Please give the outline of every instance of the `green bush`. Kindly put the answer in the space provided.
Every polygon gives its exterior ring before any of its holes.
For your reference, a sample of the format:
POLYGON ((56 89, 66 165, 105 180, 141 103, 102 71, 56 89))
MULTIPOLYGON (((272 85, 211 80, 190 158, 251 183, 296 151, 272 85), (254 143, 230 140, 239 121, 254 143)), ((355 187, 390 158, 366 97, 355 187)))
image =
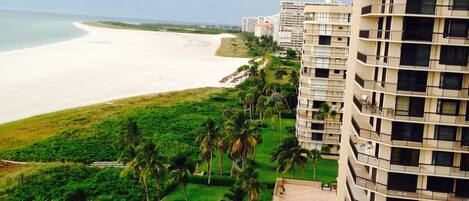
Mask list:
MULTIPOLYGON (((235 181, 234 179, 229 177, 230 176, 224 176, 212 175, 211 178, 211 185, 220 186, 231 186, 233 185, 235 181)), ((199 184, 206 185, 208 180, 208 176, 192 176, 189 178, 189 182, 195 184, 199 184)))

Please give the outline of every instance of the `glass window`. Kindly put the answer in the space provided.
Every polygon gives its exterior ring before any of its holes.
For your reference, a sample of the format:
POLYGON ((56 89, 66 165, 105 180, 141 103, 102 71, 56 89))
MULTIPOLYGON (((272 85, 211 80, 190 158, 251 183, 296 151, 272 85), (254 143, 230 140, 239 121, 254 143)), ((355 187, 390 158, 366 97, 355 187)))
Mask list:
POLYGON ((410 104, 410 100, 409 97, 399 96, 396 99, 396 114, 399 115, 407 116, 408 114, 410 104))
POLYGON ((424 125, 422 124, 407 123, 401 122, 392 122, 392 134, 391 139, 394 140, 405 141, 422 142, 424 125))
POLYGON ((391 164, 399 165, 412 166, 418 166, 419 160, 419 150, 414 149, 398 148, 392 148, 391 155, 391 164))
POLYGON ((469 146, 469 127, 463 127, 462 130, 462 145, 465 146, 469 146))
POLYGON ((313 108, 320 108, 325 102, 326 101, 313 101, 313 108))
POLYGON ((322 141, 323 137, 323 134, 321 133, 312 133, 311 140, 316 141, 322 141))
POLYGON ((468 188, 469 184, 469 180, 465 179, 456 179, 456 188, 455 195, 459 197, 462 197, 469 198, 469 192, 467 188, 468 188))
POLYGON ((427 187, 426 189, 431 191, 438 192, 442 192, 446 193, 453 192, 454 180, 455 179, 449 178, 437 177, 429 176, 427 179, 427 187))
POLYGON ((322 69, 316 68, 315 71, 315 77, 324 78, 328 78, 329 76, 329 69, 322 69))
POLYGON ((312 129, 319 130, 324 130, 324 124, 312 123, 311 126, 312 129))
POLYGON ((331 43, 331 36, 319 36, 319 45, 330 45, 331 43))
POLYGON ((412 192, 416 192, 417 186, 417 182, 418 176, 416 175, 405 174, 397 173, 390 173, 392 172, 388 173, 388 182, 387 184, 388 190, 394 190, 412 192))
POLYGON ((469 154, 461 154, 461 157, 460 170, 465 171, 469 171, 469 154))
POLYGON ((398 70, 398 77, 397 90, 408 91, 413 91, 424 92, 426 91, 427 81, 428 72, 422 71, 421 71, 398 70))
POLYGON ((423 117, 425 104, 425 98, 413 97, 408 97, 398 96, 396 100, 396 115, 407 116, 419 117, 423 117))
POLYGON ((455 10, 469 10, 469 1, 465 0, 453 0, 453 4, 452 9, 455 10))
POLYGON ((445 22, 444 37, 461 37, 466 38, 468 37, 469 25, 469 20, 457 19, 446 19, 445 22))
POLYGON ((456 138, 457 127, 449 126, 436 126, 435 129, 435 139, 441 140, 454 141, 456 138))
POLYGON ((403 43, 401 49, 401 59, 400 64, 402 65, 417 66, 423 66, 428 67, 429 65, 430 53, 431 49, 431 45, 413 44, 407 44, 403 43))
POLYGON ((441 166, 445 166, 452 167, 453 165, 453 160, 454 154, 450 152, 446 152, 434 151, 433 153, 433 157, 432 164, 434 165, 441 166))
POLYGON ((459 115, 459 101, 457 100, 452 100, 440 99, 438 102, 438 110, 439 114, 444 115, 459 115))
POLYGON ((441 73, 440 84, 440 88, 444 89, 448 89, 459 90, 462 88, 462 82, 463 76, 462 74, 454 73, 441 73))
POLYGON ((441 46, 440 57, 440 64, 455 65, 466 66, 468 63, 469 48, 468 47, 456 46, 441 46))

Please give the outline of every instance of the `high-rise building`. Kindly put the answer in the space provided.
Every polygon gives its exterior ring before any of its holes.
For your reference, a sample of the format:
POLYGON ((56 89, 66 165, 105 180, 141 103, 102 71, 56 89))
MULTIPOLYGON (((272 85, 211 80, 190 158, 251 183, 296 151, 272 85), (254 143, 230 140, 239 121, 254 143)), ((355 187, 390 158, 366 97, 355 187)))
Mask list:
POLYGON ((259 23, 263 23, 264 21, 264 17, 262 16, 257 16, 255 17, 243 17, 242 22, 242 32, 249 32, 254 33, 256 28, 256 25, 259 23))
POLYGON ((275 14, 277 15, 269 16, 264 17, 264 21, 272 24, 272 33, 273 39, 274 41, 278 41, 278 37, 280 22, 280 14, 275 14))
POLYGON ((303 25, 305 19, 304 12, 305 5, 312 5, 312 3, 306 3, 302 1, 296 0, 280 0, 280 24, 278 36, 278 42, 281 47, 288 49, 301 50, 303 43, 303 33, 304 23, 303 25))
POLYGON ((338 187, 338 201, 389 201, 436 200, 459 201, 469 200, 469 68, 468 64, 469 44, 469 0, 356 0, 353 5, 352 29, 343 124, 343 130, 340 153, 338 187))
POLYGON ((268 36, 272 36, 273 31, 273 27, 271 23, 267 22, 262 22, 264 23, 257 23, 255 29, 255 36, 257 37, 268 36))
POLYGON ((320 4, 316 5, 307 5, 304 9, 305 14, 302 62, 298 97, 296 134, 300 143, 304 148, 320 150, 326 146, 331 154, 338 154, 340 142, 342 111, 344 99, 347 59, 349 54, 348 50, 350 29, 350 20, 352 7, 348 5, 336 4, 320 4), (331 115, 327 117, 322 117, 318 113, 324 103, 331 107, 331 115))

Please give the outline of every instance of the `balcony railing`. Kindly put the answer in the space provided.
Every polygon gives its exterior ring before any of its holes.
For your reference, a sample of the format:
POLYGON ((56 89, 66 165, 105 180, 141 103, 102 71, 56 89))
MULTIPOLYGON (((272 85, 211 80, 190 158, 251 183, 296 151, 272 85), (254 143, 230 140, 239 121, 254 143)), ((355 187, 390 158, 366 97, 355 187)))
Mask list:
POLYGON ((429 122, 442 124, 461 125, 469 125, 469 123, 466 119, 465 115, 446 115, 438 113, 432 112, 423 112, 423 116, 419 116, 401 115, 409 112, 407 111, 396 110, 392 108, 384 108, 364 101, 360 101, 356 96, 354 99, 354 104, 359 111, 364 114, 400 121, 425 122, 429 122))
POLYGON ((325 18, 315 17, 306 16, 305 21, 315 22, 320 23, 350 23, 350 18, 336 17, 329 17, 325 18))
POLYGON ((389 159, 378 157, 372 154, 374 154, 375 148, 372 144, 360 143, 356 136, 351 136, 350 140, 351 144, 350 145, 354 154, 355 160, 363 164, 371 165, 377 167, 384 169, 388 171, 397 172, 403 172, 417 174, 421 174, 441 176, 465 177, 469 177, 469 172, 458 166, 453 166, 449 167, 445 166, 439 166, 434 164, 430 164, 418 162, 416 166, 405 165, 395 164, 389 159))
POLYGON ((304 131, 316 133, 331 134, 336 135, 340 135, 341 133, 341 129, 339 128, 326 128, 326 127, 322 130, 314 129, 310 127, 307 126, 297 125, 297 128, 302 130, 304 131))
POLYGON ((334 84, 312 84, 301 82, 300 83, 300 87, 304 87, 312 89, 325 90, 345 90, 345 83, 343 84, 338 84, 340 85, 334 84))
POLYGON ((359 37, 365 39, 385 40, 400 41, 411 41, 424 42, 439 43, 450 44, 469 45, 469 37, 445 37, 445 33, 433 32, 427 32, 405 31, 381 30, 360 30, 359 37))
POLYGON ((322 45, 327 46, 342 47, 347 48, 349 43, 346 41, 332 41, 328 43, 324 44, 321 44, 319 40, 305 40, 304 46, 305 45, 322 45))
POLYGON ((372 66, 381 66, 391 68, 399 69, 420 70, 425 70, 448 71, 456 71, 465 72, 469 71, 469 65, 453 65, 441 64, 439 59, 431 59, 424 61, 415 61, 418 63, 422 63, 422 65, 401 65, 401 57, 380 56, 368 54, 365 54, 358 51, 357 56, 357 60, 367 65, 372 66))
MULTIPOLYGON (((300 134, 302 133, 297 133, 297 136, 296 136, 300 142, 308 142, 320 144, 330 144, 339 145, 340 143, 340 136, 336 137, 331 137, 327 135, 323 135, 323 139, 321 140, 315 140, 311 139, 311 136, 307 136, 300 134)), ((336 136, 338 135, 333 135, 336 136)))
POLYGON ((469 17, 469 10, 465 10, 456 8, 451 5, 438 5, 428 4, 424 5, 414 6, 408 3, 409 4, 374 4, 363 7, 361 13, 363 15, 391 15, 389 14, 396 15, 432 15, 441 16, 462 17, 469 17))
POLYGON ((363 88, 369 90, 384 92, 393 93, 397 93, 401 95, 427 96, 433 96, 445 98, 452 98, 469 99, 469 88, 463 88, 455 90, 449 89, 443 89, 438 86, 418 85, 414 85, 416 89, 425 89, 425 91, 417 91, 399 90, 399 86, 404 86, 397 83, 385 82, 376 81, 372 80, 367 80, 363 79, 360 75, 356 74, 356 78, 355 79, 358 84, 363 88))
POLYGON ((344 76, 340 74, 336 74, 330 73, 327 78, 320 77, 316 77, 316 75, 313 71, 312 73, 301 72, 301 75, 307 77, 315 78, 330 79, 337 79, 334 81, 344 81, 345 83, 345 79, 344 76))
POLYGON ((381 132, 377 133, 377 132, 369 129, 365 129, 360 127, 359 123, 352 117, 352 126, 354 130, 358 137, 367 140, 378 142, 384 144, 388 146, 395 146, 415 148, 420 148, 435 149, 440 151, 444 150, 451 151, 462 151, 469 152, 469 145, 459 140, 452 141, 448 140, 442 140, 431 138, 423 138, 419 141, 394 140, 391 134, 381 132))
POLYGON ((300 94, 299 96, 300 98, 304 98, 314 100, 320 100, 334 102, 344 102, 344 98, 341 96, 327 95, 323 95, 321 94, 315 95, 304 93, 303 94, 300 90, 300 94))
POLYGON ((346 64, 334 63, 328 63, 317 61, 314 58, 314 62, 308 62, 302 61, 303 67, 321 68, 336 69, 341 70, 345 70, 346 68, 346 64))
POLYGON ((348 52, 320 52, 318 51, 314 52, 308 51, 304 51, 303 55, 314 57, 329 58, 336 58, 347 59, 348 57, 348 52))
MULTIPOLYGON (((320 109, 318 108, 313 108, 313 105, 309 104, 308 106, 308 104, 298 103, 298 107, 302 109, 307 110, 317 111, 320 109)), ((343 108, 336 106, 331 106, 331 110, 333 110, 337 112, 337 113, 341 113, 343 112, 343 108)))
POLYGON ((327 30, 317 30, 319 29, 310 30, 306 28, 305 29, 305 34, 318 35, 336 36, 341 36, 346 37, 350 36, 350 31, 345 31, 331 30, 325 31, 327 30))

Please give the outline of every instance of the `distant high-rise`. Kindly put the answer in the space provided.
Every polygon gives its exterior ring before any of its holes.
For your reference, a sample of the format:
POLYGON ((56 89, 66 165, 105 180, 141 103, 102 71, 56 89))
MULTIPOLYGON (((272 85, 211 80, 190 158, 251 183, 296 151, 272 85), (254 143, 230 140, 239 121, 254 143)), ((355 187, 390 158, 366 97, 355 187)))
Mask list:
POLYGON ((350 28, 351 6, 339 4, 319 4, 305 6, 304 11, 306 17, 304 23, 303 51, 297 111, 297 117, 296 134, 300 143, 304 148, 321 150, 324 147, 328 148, 329 152, 333 154, 338 154, 340 142, 342 111, 344 100, 346 69, 347 64, 350 28), (329 105, 336 115, 325 118, 319 118, 318 113, 323 104, 329 105))
POLYGON ((242 32, 247 32, 254 33, 256 28, 256 25, 259 23, 264 23, 264 17, 262 16, 258 16, 254 17, 243 17, 242 22, 242 32))
POLYGON ((469 0, 356 0, 353 5, 352 30, 346 92, 339 166, 338 201, 410 201, 416 200, 437 201, 469 201, 469 36, 469 0))

